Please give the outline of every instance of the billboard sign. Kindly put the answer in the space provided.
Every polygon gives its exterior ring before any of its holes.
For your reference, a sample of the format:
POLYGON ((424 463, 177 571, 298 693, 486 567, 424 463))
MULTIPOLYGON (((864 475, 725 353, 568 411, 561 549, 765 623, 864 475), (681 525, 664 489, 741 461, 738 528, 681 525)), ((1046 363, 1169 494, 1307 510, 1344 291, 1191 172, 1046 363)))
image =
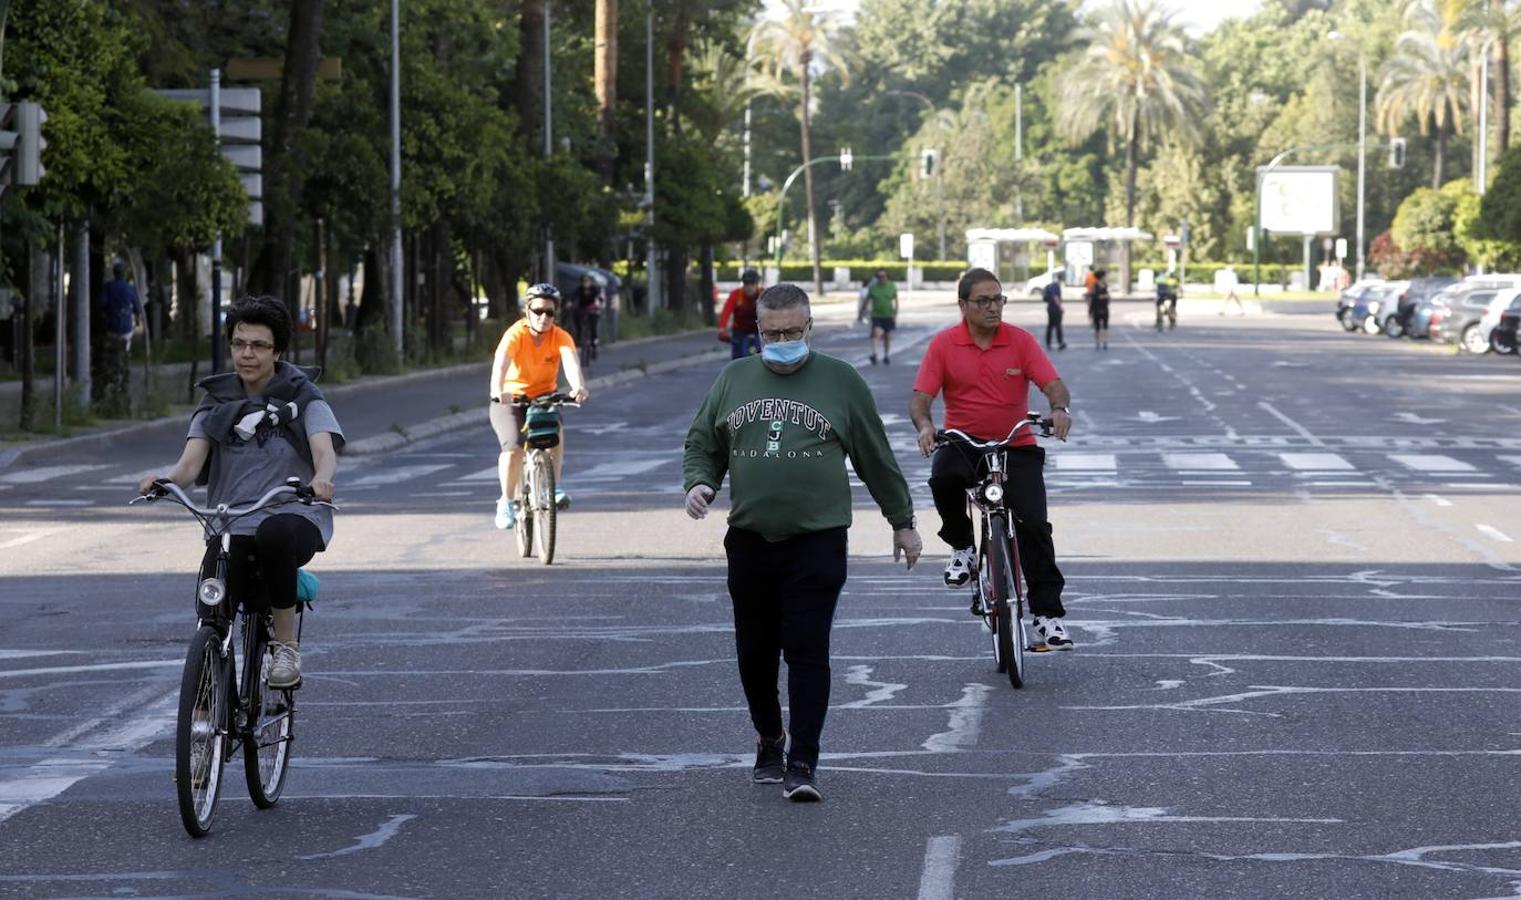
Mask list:
POLYGON ((1258 186, 1262 228, 1270 232, 1309 235, 1335 234, 1340 228, 1337 183, 1339 166, 1282 166, 1271 170, 1258 168, 1258 186))

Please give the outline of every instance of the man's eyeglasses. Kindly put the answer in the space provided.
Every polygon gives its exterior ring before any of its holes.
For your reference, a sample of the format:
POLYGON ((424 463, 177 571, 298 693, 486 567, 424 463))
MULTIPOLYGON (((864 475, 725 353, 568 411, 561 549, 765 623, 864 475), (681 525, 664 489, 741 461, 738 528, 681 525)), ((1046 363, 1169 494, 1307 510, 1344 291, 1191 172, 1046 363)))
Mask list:
POLYGON ((228 344, 233 353, 240 353, 250 349, 260 354, 270 352, 275 349, 275 345, 269 342, 258 340, 252 341, 248 341, 241 339, 234 339, 228 344))
POLYGON ((964 302, 982 309, 991 309, 1003 306, 1007 301, 1007 297, 1001 294, 993 297, 978 297, 970 298, 964 302))
POLYGON ((767 343, 777 343, 795 341, 802 339, 811 323, 811 318, 804 326, 783 330, 764 330, 759 332, 761 339, 767 343))
POLYGON ((546 317, 551 319, 555 318, 556 314, 555 308, 549 307, 542 307, 538 308, 530 307, 527 311, 532 314, 546 317))

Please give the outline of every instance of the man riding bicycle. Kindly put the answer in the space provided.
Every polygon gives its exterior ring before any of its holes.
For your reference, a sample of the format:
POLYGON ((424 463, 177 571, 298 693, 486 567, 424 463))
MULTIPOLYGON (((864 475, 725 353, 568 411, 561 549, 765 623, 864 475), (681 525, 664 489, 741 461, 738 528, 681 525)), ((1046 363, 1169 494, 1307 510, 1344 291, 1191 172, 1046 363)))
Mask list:
MULTIPOLYGON (((1029 384, 1035 384, 1050 401, 1053 434, 1064 441, 1072 427, 1069 391, 1031 333, 1001 321, 1005 298, 998 278, 987 269, 971 268, 960 277, 957 289, 962 322, 937 334, 929 344, 914 383, 909 415, 918 432, 918 445, 924 456, 933 456, 930 488, 943 525, 938 534, 954 551, 944 573, 945 584, 952 589, 968 584, 976 561, 973 525, 967 509, 966 490, 977 482, 979 455, 959 443, 936 447, 936 431, 930 408, 936 396, 943 393, 946 429, 956 429, 979 441, 1002 441, 1027 414, 1029 384)), ((1046 454, 1027 428, 1013 439, 1005 460, 1006 501, 1017 517, 1016 538, 1037 638, 1053 649, 1072 649, 1060 596, 1065 581, 1056 563, 1042 470, 1046 454)))
MULTIPOLYGON (((492 401, 488 414, 500 446, 498 473, 502 493, 496 505, 495 526, 501 530, 515 527, 518 511, 516 498, 524 453, 524 428, 527 410, 506 401, 521 397, 532 399, 555 391, 562 365, 576 402, 583 403, 588 396, 573 337, 554 323, 561 306, 561 293, 550 284, 537 284, 528 289, 524 317, 506 330, 495 352, 489 390, 492 401)), ((563 425, 560 442, 551 449, 557 485, 563 469, 563 425)), ((561 507, 569 503, 569 496, 557 486, 555 501, 561 507)))

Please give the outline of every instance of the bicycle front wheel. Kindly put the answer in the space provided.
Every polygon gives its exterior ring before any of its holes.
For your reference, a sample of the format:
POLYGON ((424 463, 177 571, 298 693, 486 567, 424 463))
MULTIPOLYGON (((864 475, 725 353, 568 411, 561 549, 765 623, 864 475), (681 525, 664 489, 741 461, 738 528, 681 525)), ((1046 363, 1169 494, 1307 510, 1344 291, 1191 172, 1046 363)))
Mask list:
POLYGON ((250 623, 248 627, 261 629, 248 644, 252 649, 246 656, 247 675, 244 683, 249 729, 244 738, 245 777, 250 796, 256 806, 261 809, 271 808, 278 802, 286 782, 293 731, 295 707, 293 690, 270 688, 267 677, 274 658, 262 626, 250 623))
POLYGON ((204 837, 211 829, 221 788, 225 752, 226 712, 229 672, 220 652, 221 639, 216 629, 208 625, 200 628, 192 638, 182 677, 176 733, 176 761, 175 780, 179 812, 186 831, 193 837, 204 837))
POLYGON ((539 560, 543 565, 549 565, 553 562, 555 551, 557 507, 555 497, 555 481, 553 461, 547 452, 536 456, 533 464, 534 470, 532 482, 532 501, 534 508, 533 532, 539 560))
POLYGON ((994 606, 997 616, 996 638, 1002 671, 1007 675, 1012 687, 1021 688, 1024 684, 1024 652, 1026 644, 1020 606, 1015 595, 1013 565, 1009 538, 999 528, 990 538, 991 572, 994 606))

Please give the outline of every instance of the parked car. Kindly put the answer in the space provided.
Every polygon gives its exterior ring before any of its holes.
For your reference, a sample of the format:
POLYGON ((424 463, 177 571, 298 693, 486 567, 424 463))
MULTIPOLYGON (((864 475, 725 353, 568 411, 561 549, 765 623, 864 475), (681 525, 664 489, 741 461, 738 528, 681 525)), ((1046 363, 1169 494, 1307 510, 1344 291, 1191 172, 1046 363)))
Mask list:
POLYGON ((1355 326, 1348 324, 1348 318, 1352 309, 1363 294, 1375 287, 1383 284, 1383 278, 1370 277, 1356 281, 1340 293, 1335 314, 1337 321, 1342 323, 1346 330, 1355 330, 1355 326))
MULTIPOLYGON (((1398 299, 1408 286, 1409 282, 1403 281, 1388 281, 1376 286, 1365 292, 1358 300, 1348 318, 1353 325, 1347 330, 1361 330, 1369 334, 1378 334, 1382 329, 1384 319, 1396 314, 1398 307, 1398 299)), ((1348 324, 1344 320, 1344 328, 1348 324)))
POLYGON ((1413 338, 1420 339, 1434 338, 1435 322, 1450 314, 1447 308, 1452 306, 1457 299, 1478 290, 1498 290, 1506 286, 1503 282, 1487 282, 1480 280, 1485 276, 1470 276, 1470 278, 1447 286, 1432 296, 1418 303, 1412 314, 1411 322, 1407 329, 1407 334, 1413 338))
POLYGON ((1420 302, 1434 295, 1444 288, 1460 282, 1455 276, 1426 276, 1412 279, 1407 288, 1400 298, 1396 314, 1392 319, 1386 317, 1383 322, 1383 331, 1388 337, 1395 338, 1403 336, 1409 333, 1414 312, 1420 302))
POLYGON ((1521 314, 1521 288, 1511 288, 1498 293, 1479 322, 1479 333, 1483 335, 1489 351, 1501 354, 1514 352, 1513 333, 1511 343, 1497 342, 1496 337, 1501 319, 1507 312, 1521 314))
POLYGON ((1502 313, 1497 324, 1490 335, 1491 350, 1499 354, 1512 354, 1521 358, 1521 338, 1518 338, 1518 328, 1521 328, 1521 310, 1516 307, 1516 301, 1512 301, 1511 307, 1502 313))
POLYGON ((1489 351, 1488 334, 1480 331, 1480 321, 1488 311, 1491 304, 1501 292, 1500 288, 1484 285, 1459 293, 1450 300, 1445 313, 1433 316, 1431 335, 1433 339, 1457 344, 1460 350, 1481 354, 1489 351))
POLYGON ((1065 277, 1065 267, 1058 267, 1042 274, 1032 277, 1025 282, 1025 293, 1038 301, 1042 298, 1045 286, 1051 282, 1053 275, 1064 281, 1065 277))

